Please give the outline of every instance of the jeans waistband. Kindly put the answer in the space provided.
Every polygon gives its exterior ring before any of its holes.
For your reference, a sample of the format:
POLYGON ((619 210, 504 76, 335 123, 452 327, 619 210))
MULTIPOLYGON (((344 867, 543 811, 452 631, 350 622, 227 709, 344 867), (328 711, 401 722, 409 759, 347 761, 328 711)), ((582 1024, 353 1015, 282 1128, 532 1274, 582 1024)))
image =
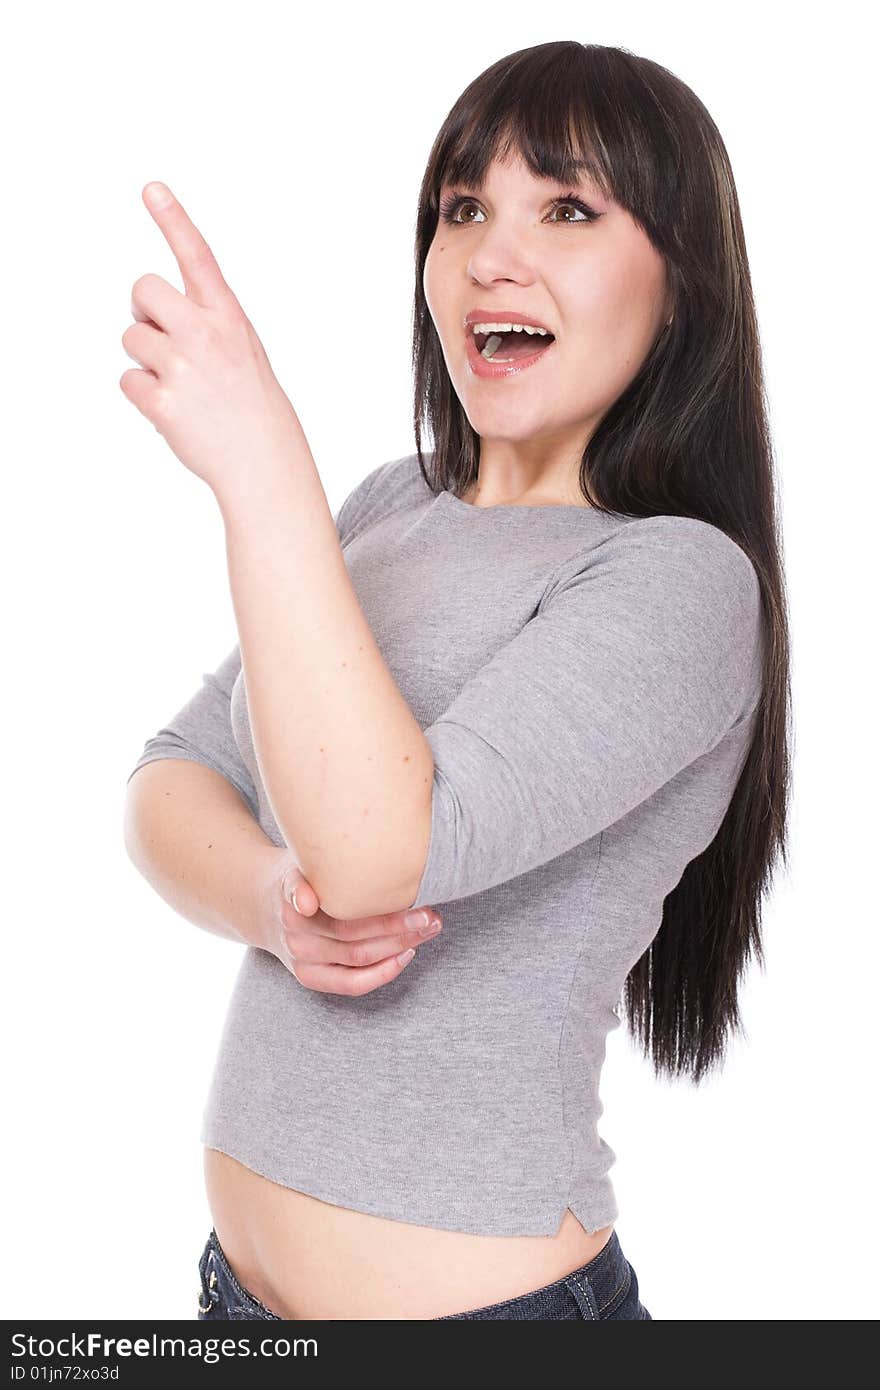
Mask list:
POLYGON ((628 1287, 633 1273, 622 1249, 616 1230, 612 1230, 611 1236, 597 1256, 559 1281, 567 1286, 581 1305, 585 1315, 592 1319, 600 1319, 605 1311, 628 1287))

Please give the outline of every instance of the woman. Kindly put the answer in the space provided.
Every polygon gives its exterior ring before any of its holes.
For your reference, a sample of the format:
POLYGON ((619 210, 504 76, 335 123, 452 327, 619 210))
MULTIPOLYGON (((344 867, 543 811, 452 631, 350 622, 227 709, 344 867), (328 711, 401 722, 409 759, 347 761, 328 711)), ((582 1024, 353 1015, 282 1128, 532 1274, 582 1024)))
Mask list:
POLYGON ((375 467, 346 500, 336 520, 346 565, 388 672, 431 746, 430 839, 418 860, 399 829, 401 861, 419 865, 394 896, 325 902, 286 848, 256 762, 240 650, 236 647, 137 762, 180 760, 131 787, 129 850, 160 892, 191 919, 248 943, 227 1019, 202 1129, 212 1229, 201 1258, 200 1318, 392 1318, 649 1319, 614 1229, 613 1150, 599 1134, 599 1082, 607 1035, 624 1013, 657 1073, 699 1079, 720 1061, 737 1020, 737 982, 752 952, 760 957, 760 899, 785 838, 788 783, 788 635, 758 337, 735 187, 720 133, 695 95, 660 65, 617 49, 559 41, 506 56, 470 84, 447 117, 431 152, 418 206, 415 334, 416 454, 375 467), (402 907, 426 907, 443 928, 410 967, 400 949, 423 941, 403 923, 402 907), (186 838, 197 822, 215 847, 212 858, 186 838), (423 415, 435 439, 427 465, 420 446, 423 415))

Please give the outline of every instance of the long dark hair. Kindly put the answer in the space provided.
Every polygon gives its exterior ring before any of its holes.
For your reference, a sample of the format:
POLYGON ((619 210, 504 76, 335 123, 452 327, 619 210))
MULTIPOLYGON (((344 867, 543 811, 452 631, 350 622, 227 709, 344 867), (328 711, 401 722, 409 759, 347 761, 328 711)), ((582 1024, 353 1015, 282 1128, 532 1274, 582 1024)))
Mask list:
POLYGON ((662 921, 654 940, 627 977, 623 1001, 630 1029, 658 1075, 687 1076, 697 1083, 724 1058, 729 1033, 742 1032, 737 989, 751 956, 763 965, 760 907, 778 856, 788 869, 786 840, 791 771, 790 643, 775 476, 758 329, 737 194, 727 153, 716 125, 691 88, 659 64, 619 48, 560 41, 536 45, 500 59, 471 82, 451 109, 433 144, 420 192, 417 220, 413 356, 416 453, 427 485, 460 495, 478 476, 479 442, 452 387, 423 290, 423 268, 437 226, 439 189, 445 181, 479 189, 492 160, 517 152, 536 176, 572 183, 585 171, 637 221, 666 262, 674 303, 672 327, 660 335, 633 381, 606 412, 585 447, 580 468, 580 492, 594 508, 642 517, 669 514, 699 518, 722 529, 748 554, 759 578, 766 635, 763 688, 750 750, 724 819, 712 843, 690 863, 664 902, 662 921), (435 441, 429 472, 421 451, 421 424, 424 417, 435 441))

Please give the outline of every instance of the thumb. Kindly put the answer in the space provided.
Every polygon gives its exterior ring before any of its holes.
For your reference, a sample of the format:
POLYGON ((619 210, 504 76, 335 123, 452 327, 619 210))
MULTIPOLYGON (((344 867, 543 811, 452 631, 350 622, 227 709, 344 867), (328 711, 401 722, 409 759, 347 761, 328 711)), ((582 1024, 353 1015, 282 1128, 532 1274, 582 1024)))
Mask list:
POLYGON ((294 868, 290 876, 290 899, 294 908, 300 915, 310 917, 318 910, 319 906, 318 898, 311 886, 298 868, 294 868))

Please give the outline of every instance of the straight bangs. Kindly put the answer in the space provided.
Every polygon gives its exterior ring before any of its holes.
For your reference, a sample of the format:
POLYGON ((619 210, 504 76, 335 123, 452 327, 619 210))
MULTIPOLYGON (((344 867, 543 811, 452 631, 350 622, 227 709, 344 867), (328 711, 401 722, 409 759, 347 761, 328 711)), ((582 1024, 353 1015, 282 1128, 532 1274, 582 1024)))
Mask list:
POLYGON ((530 49, 499 62, 496 82, 491 68, 464 92, 442 140, 433 153, 424 190, 429 207, 437 214, 441 187, 460 184, 480 192, 492 162, 506 163, 518 154, 534 177, 568 186, 589 180, 605 198, 619 204, 640 224, 662 255, 674 244, 675 212, 682 204, 676 193, 680 160, 672 129, 658 122, 658 110, 642 73, 635 73, 622 101, 619 63, 613 84, 596 69, 603 63, 602 51, 574 44, 542 54, 530 49))

